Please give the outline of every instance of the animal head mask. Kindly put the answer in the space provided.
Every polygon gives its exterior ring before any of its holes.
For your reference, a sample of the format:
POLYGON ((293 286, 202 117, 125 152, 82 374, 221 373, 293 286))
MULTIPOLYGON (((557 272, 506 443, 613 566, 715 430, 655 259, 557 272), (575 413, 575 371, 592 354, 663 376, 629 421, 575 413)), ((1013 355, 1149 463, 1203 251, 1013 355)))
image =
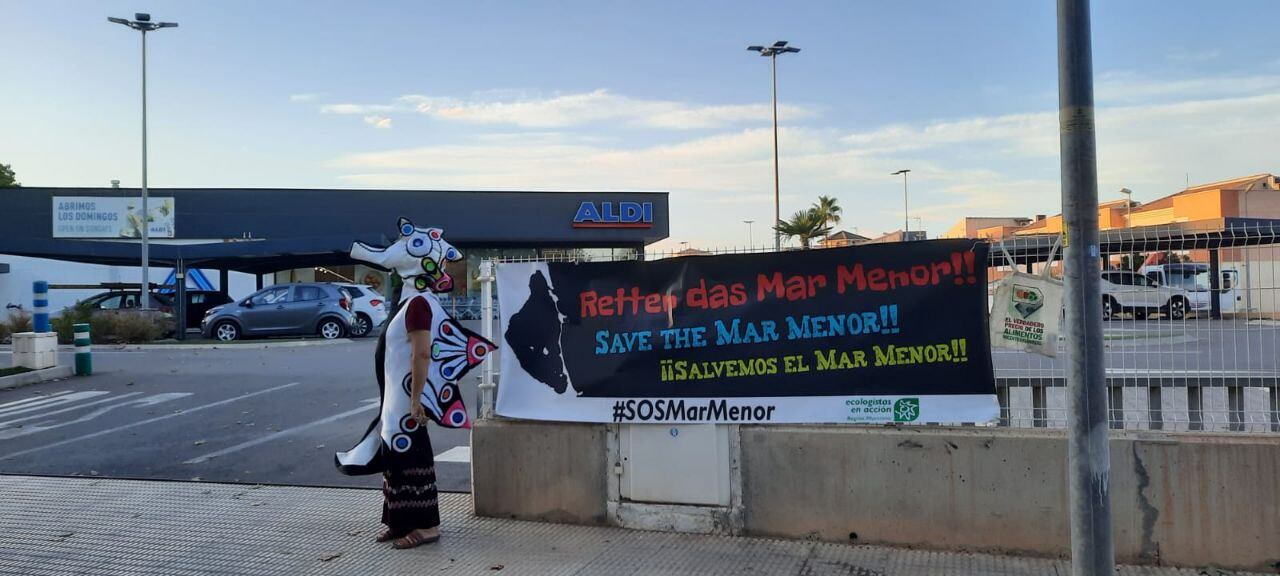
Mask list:
POLYGON ((443 263, 462 260, 462 253, 443 239, 443 230, 436 228, 419 228, 406 218, 401 217, 396 224, 400 235, 394 243, 384 248, 371 247, 361 242, 354 242, 350 252, 351 258, 394 271, 406 280, 413 280, 414 287, 419 291, 448 292, 453 288, 453 279, 445 270, 443 263))

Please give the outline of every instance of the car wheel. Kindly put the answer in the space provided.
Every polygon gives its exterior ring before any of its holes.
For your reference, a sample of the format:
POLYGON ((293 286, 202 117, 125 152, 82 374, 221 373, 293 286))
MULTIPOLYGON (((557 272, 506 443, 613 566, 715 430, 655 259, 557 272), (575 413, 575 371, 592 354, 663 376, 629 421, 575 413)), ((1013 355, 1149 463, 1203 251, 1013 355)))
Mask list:
POLYGON ((372 321, 370 317, 362 313, 357 313, 354 324, 352 327, 352 335, 357 338, 367 336, 371 331, 373 327, 372 321))
POLYGON ((214 337, 220 341, 233 341, 240 338, 240 329, 234 322, 228 321, 222 321, 215 326, 213 332, 214 337))
POLYGON ((1187 303, 1185 299, 1181 298, 1173 298, 1167 306, 1166 309, 1166 315, 1173 320, 1180 320, 1185 318, 1187 311, 1187 303))
POLYGON ((322 321, 319 327, 318 332, 322 338, 330 340, 343 336, 344 329, 338 320, 330 318, 322 321))
POLYGON ((1120 310, 1117 302, 1111 296, 1104 296, 1103 301, 1103 320, 1113 320, 1117 319, 1120 310))

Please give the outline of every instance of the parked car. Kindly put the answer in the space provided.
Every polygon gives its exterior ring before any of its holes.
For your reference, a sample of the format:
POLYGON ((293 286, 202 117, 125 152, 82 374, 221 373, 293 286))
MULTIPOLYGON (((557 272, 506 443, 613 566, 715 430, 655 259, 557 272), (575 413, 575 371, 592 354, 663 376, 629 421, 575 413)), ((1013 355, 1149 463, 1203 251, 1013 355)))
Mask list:
MULTIPOLYGON (((107 310, 124 310, 140 308, 141 290, 114 290, 94 295, 82 300, 77 304, 87 306, 96 311, 107 310)), ((150 296, 152 307, 168 314, 173 314, 173 300, 167 295, 152 292, 150 296)))
POLYGON ((1103 319, 1115 319, 1120 313, 1130 313, 1136 319, 1143 319, 1150 315, 1158 313, 1175 320, 1184 318, 1190 309, 1190 297, 1187 291, 1179 288, 1158 285, 1142 274, 1127 271, 1105 270, 1102 274, 1103 319))
POLYGON ((317 335, 326 339, 340 338, 350 333, 355 319, 351 311, 351 299, 340 287, 326 283, 305 283, 270 286, 239 301, 211 308, 205 315, 201 323, 202 334, 207 338, 229 341, 244 337, 288 335, 317 335))
POLYGON ((389 307, 384 297, 368 285, 363 285, 340 283, 336 285, 347 292, 352 301, 352 310, 354 318, 351 328, 351 336, 356 337, 363 337, 370 334, 387 319, 389 307))
MULTIPOLYGON (((1138 271, 1156 284, 1187 290, 1190 301, 1190 309, 1194 312, 1206 312, 1210 310, 1212 301, 1208 264, 1202 263, 1185 262, 1185 263, 1160 264, 1144 266, 1138 271)), ((1220 275, 1218 289, 1220 310, 1227 313, 1235 311, 1236 303, 1240 297, 1237 289, 1239 274, 1235 269, 1224 269, 1219 271, 1220 275)))
MULTIPOLYGON (((218 291, 194 290, 189 290, 185 292, 187 300, 186 318, 187 328, 200 328, 202 319, 211 308, 231 302, 233 300, 227 295, 218 291)), ((160 295, 166 299, 168 307, 173 308, 177 298, 176 292, 165 292, 160 295)))

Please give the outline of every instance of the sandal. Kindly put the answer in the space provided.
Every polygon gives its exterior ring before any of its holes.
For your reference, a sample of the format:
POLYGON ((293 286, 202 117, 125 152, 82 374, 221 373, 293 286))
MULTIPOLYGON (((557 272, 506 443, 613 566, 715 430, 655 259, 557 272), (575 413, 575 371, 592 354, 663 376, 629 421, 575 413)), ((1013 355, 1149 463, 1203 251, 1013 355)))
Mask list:
POLYGON ((423 530, 415 530, 393 541, 393 547, 397 549, 407 549, 416 547, 421 545, 435 543, 441 538, 438 532, 432 536, 426 536, 423 530))
POLYGON ((381 543, 387 542, 396 539, 400 537, 400 534, 396 532, 389 528, 383 530, 376 536, 375 541, 381 543))

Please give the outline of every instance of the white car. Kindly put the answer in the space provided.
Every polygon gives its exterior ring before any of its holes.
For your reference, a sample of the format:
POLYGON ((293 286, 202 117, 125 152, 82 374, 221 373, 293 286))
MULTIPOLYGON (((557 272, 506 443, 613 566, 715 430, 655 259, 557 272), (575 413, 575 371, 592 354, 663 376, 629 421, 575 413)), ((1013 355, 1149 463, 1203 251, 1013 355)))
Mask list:
POLYGON ((1142 274, 1127 271, 1105 270, 1101 272, 1102 280, 1103 317, 1108 320, 1117 318, 1120 313, 1131 313, 1135 319, 1142 319, 1157 313, 1174 320, 1183 319, 1190 309, 1190 297, 1187 291, 1179 288, 1158 285, 1142 274))
POLYGON ((352 302, 352 310, 354 317, 351 327, 351 336, 356 337, 363 337, 370 334, 387 319, 389 306, 384 297, 368 285, 338 283, 337 285, 347 292, 352 302))
MULTIPOLYGON (((1211 310, 1212 302, 1208 263, 1188 263, 1161 264, 1144 266, 1138 271, 1159 285, 1185 289, 1188 293, 1192 312, 1207 312, 1211 310)), ((1220 311, 1224 313, 1234 312, 1239 295, 1237 289, 1239 274, 1235 269, 1222 269, 1220 273, 1218 289, 1220 311)))

